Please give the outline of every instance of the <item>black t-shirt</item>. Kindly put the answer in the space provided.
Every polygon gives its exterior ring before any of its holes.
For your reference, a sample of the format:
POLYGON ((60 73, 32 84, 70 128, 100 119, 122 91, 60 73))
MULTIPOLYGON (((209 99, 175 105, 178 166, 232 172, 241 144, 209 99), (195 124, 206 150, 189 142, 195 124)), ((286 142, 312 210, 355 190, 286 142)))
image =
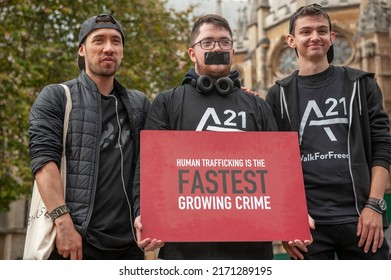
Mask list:
POLYGON ((301 157, 306 191, 308 211, 318 224, 325 223, 342 223, 354 221, 358 218, 355 209, 354 193, 349 168, 348 139, 348 102, 344 88, 344 77, 342 72, 331 66, 325 71, 316 75, 306 76, 298 76, 299 107, 301 120, 299 132, 301 151, 301 157))
POLYGON ((132 142, 129 121, 125 108, 117 94, 113 92, 108 96, 101 95, 102 109, 102 132, 100 140, 100 152, 98 178, 96 191, 93 202, 94 204, 92 216, 87 231, 87 240, 93 245, 101 249, 124 249, 130 246, 131 242, 133 241, 130 215, 131 211, 129 206, 132 182, 131 174, 132 162, 132 142))

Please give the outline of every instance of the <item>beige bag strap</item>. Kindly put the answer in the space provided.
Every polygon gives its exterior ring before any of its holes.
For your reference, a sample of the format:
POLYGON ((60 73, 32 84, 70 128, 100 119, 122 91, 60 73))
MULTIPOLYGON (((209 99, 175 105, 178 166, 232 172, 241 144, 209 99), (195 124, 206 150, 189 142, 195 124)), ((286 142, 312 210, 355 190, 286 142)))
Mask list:
POLYGON ((68 129, 68 128, 70 113, 72 109, 72 103, 70 91, 67 85, 62 84, 60 85, 64 88, 67 101, 65 109, 64 119, 63 134, 63 149, 61 163, 61 178, 63 183, 64 191, 64 197, 65 199, 66 190, 65 192, 66 184, 66 140, 68 129))

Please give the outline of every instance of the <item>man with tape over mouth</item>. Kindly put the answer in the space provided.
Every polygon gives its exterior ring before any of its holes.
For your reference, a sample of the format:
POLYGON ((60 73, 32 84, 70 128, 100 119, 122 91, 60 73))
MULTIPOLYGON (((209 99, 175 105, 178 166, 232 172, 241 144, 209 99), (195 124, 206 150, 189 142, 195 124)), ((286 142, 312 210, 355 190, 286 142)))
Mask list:
MULTIPOLYGON (((194 63, 194 67, 187 72, 181 85, 159 93, 154 100, 147 117, 145 129, 152 130, 223 131, 271 131, 276 130, 276 124, 270 108, 262 98, 245 92, 241 88, 238 71, 231 71, 234 54, 232 32, 227 20, 218 15, 210 14, 200 17, 194 24, 191 34, 191 44, 188 50, 189 57, 194 63)), ((184 242, 178 243, 166 242, 164 247, 159 251, 159 257, 165 259, 273 259, 272 242, 206 242, 200 243, 184 242)))

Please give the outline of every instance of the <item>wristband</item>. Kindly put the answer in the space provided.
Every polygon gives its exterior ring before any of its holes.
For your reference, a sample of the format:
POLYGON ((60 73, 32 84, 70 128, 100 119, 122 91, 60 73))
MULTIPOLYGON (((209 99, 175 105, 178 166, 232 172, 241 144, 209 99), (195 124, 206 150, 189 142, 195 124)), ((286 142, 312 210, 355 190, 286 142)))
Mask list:
POLYGON ((364 206, 367 208, 371 209, 376 212, 380 214, 381 215, 384 213, 379 209, 378 209, 374 206, 372 204, 368 204, 368 203, 364 206))
POLYGON ((377 209, 377 212, 379 212, 383 213, 383 209, 379 206, 380 205, 369 200, 366 202, 366 205, 370 205, 376 209, 377 209))
POLYGON ((374 206, 378 209, 383 212, 387 209, 387 204, 385 200, 381 198, 377 198, 369 197, 367 201, 367 204, 370 204, 374 206))
POLYGON ((49 214, 51 218, 53 221, 59 217, 65 214, 70 213, 70 209, 66 206, 68 205, 63 205, 56 208, 51 212, 49 214))

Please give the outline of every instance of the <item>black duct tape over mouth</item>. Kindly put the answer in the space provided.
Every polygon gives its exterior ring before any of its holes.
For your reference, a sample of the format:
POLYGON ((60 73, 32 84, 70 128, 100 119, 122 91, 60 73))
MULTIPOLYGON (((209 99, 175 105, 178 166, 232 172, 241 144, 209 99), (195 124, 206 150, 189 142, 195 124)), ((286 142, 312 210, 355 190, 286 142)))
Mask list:
POLYGON ((206 52, 205 55, 205 64, 208 65, 212 65, 223 64, 227 65, 230 64, 230 53, 228 52, 206 52))

